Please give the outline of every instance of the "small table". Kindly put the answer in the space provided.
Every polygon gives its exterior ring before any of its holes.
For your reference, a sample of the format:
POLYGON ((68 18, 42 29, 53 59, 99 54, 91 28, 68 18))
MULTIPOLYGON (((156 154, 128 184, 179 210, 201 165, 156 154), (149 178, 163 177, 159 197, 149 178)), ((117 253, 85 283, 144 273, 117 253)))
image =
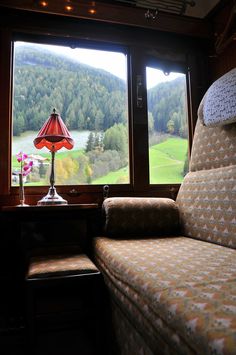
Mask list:
POLYGON ((2 220, 8 232, 18 245, 18 252, 20 244, 25 247, 30 246, 33 248, 35 246, 44 248, 46 247, 53 246, 77 244, 79 243, 87 252, 88 248, 88 241, 90 236, 94 235, 98 221, 98 204, 94 203, 84 203, 82 204, 73 204, 53 206, 42 206, 32 205, 23 207, 15 206, 4 206, 1 208, 2 216, 2 220))
POLYGON ((22 312, 24 315, 24 288, 27 292, 27 315, 26 319, 30 333, 30 338, 34 343, 35 337, 35 325, 38 324, 38 329, 45 328, 46 322, 51 329, 61 326, 65 328, 72 325, 80 325, 81 335, 85 329, 91 329, 87 333, 90 344, 95 344, 99 338, 98 333, 99 329, 100 295, 103 285, 102 275, 90 259, 91 255, 89 248, 90 240, 95 232, 99 213, 98 204, 90 203, 88 204, 76 204, 57 206, 28 206, 24 207, 12 206, 5 206, 1 208, 3 221, 6 225, 9 236, 9 251, 13 261, 12 268, 18 281, 12 280, 15 290, 13 294, 17 293, 21 303, 22 312), (41 276, 32 274, 29 278, 28 265, 32 267, 32 262, 45 258, 49 264, 53 262, 53 254, 59 263, 63 260, 65 253, 81 266, 74 269, 65 271, 65 273, 60 275, 55 268, 54 272, 50 272, 41 276))

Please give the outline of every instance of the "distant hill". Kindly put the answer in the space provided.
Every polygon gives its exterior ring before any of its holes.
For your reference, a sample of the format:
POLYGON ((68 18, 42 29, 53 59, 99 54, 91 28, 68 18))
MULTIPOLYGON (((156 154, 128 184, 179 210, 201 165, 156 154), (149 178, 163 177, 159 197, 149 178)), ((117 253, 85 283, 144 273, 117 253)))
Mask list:
POLYGON ((148 110, 151 114, 153 119, 154 130, 161 132, 169 133, 179 135, 185 138, 187 137, 187 120, 186 115, 187 109, 186 102, 185 79, 184 77, 180 77, 172 81, 161 83, 154 87, 148 90, 148 110))
MULTIPOLYGON (((94 68, 48 50, 39 49, 33 45, 18 46, 15 51, 14 84, 14 117, 13 134, 18 135, 27 130, 38 131, 50 114, 54 107, 58 110, 69 129, 90 130, 104 131, 117 123, 125 123, 127 119, 127 95, 125 82, 104 70, 94 68)), ((186 136, 187 127, 183 107, 185 101, 184 80, 180 78, 173 81, 160 84, 148 91, 148 109, 153 121, 153 128, 158 131, 171 133, 186 136)))
POLYGON ((54 107, 58 110, 66 123, 69 129, 92 130, 104 130, 112 126, 116 123, 122 123, 126 121, 126 86, 124 81, 109 73, 103 70, 91 67, 47 50, 43 51, 33 47, 21 46, 16 49, 15 57, 14 84, 14 135, 18 135, 24 131, 29 130, 39 130, 52 111, 54 107))

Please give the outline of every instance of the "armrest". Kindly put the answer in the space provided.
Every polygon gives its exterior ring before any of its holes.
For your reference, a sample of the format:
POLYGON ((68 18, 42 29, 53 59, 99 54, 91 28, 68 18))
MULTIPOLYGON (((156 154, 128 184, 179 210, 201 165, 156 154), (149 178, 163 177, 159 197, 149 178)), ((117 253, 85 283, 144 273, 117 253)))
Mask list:
POLYGON ((176 203, 173 199, 165 198, 131 197, 130 197, 111 197, 103 201, 103 211, 105 219, 104 231, 107 236, 117 237, 140 236, 152 236, 176 234, 178 233, 180 224, 179 219, 179 211, 176 203))

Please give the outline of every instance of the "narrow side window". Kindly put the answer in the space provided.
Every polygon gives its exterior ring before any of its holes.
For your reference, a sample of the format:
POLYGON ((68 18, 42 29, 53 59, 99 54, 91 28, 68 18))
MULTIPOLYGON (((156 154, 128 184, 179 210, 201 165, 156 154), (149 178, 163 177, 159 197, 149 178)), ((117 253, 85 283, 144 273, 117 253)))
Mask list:
POLYGON ((181 183, 188 170, 188 137, 187 114, 186 83, 186 79, 185 74, 171 72, 167 73, 155 68, 146 67, 147 90, 148 112, 149 146, 149 178, 150 184, 164 184, 181 183))

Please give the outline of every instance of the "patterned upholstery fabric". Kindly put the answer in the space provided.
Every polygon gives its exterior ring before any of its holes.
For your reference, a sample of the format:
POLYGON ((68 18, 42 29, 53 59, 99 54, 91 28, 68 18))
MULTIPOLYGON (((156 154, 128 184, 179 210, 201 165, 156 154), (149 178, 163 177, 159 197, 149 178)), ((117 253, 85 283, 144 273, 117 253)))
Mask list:
POLYGON ((36 256, 31 258, 27 275, 27 279, 41 278, 52 277, 56 277, 68 275, 72 275, 88 273, 98 272, 97 268, 89 258, 85 254, 81 254, 73 255, 70 254, 66 255, 58 255, 36 256))
MULTIPOLYGON (((116 323, 118 341, 120 345, 120 354, 178 354, 231 355, 236 354, 236 148, 236 123, 206 128, 199 119, 195 131, 189 172, 184 179, 177 197, 176 203, 168 201, 163 209, 161 201, 155 201, 157 214, 145 207, 141 216, 142 208, 127 199, 111 199, 105 202, 106 235, 95 239, 94 246, 96 261, 104 276, 113 301, 113 315, 116 323), (182 236, 173 236, 174 226, 178 227, 177 216, 182 228, 182 236), (169 235, 162 238, 160 234, 162 230, 168 232, 162 224, 161 219, 170 226, 169 235), (132 230, 132 240, 129 234, 132 230), (175 209, 178 205, 179 213, 175 209), (115 238, 118 234, 120 239, 115 238)), ((235 94, 230 102, 235 105, 235 94)), ((199 106, 199 114, 204 107, 199 106)), ((140 199, 140 203, 146 202, 140 199)))
POLYGON ((106 235, 118 237, 119 236, 149 236, 161 234, 161 235, 179 232, 179 215, 178 208, 174 200, 166 198, 136 198, 126 197, 118 198, 112 197, 114 198, 108 198, 104 201, 103 206, 105 217, 105 227, 104 231, 106 235))
POLYGON ((110 354, 116 354, 118 353, 124 355, 129 355, 133 354, 138 355, 151 355, 153 354, 149 346, 145 341, 141 333, 133 327, 132 324, 122 311, 116 302, 112 301, 111 308, 112 306, 112 312, 113 334, 113 339, 117 339, 118 343, 115 344, 116 348, 111 350, 110 354), (118 348, 118 350, 114 349, 118 348))
POLYGON ((198 114, 199 118, 205 126, 213 127, 228 124, 236 121, 236 67, 221 77, 212 84, 207 91, 199 107, 198 114))
POLYGON ((184 182, 181 187, 177 199, 177 203, 179 207, 183 229, 182 233, 187 236, 212 242, 233 248, 236 248, 236 165, 225 168, 221 168, 190 173, 186 176, 184 182))
POLYGON ((221 127, 210 128, 203 126, 199 120, 198 120, 195 131, 190 164, 190 170, 193 171, 215 169, 232 165, 236 165, 236 124, 232 124, 221 127))
POLYGON ((190 168, 190 172, 186 176, 179 191, 176 202, 179 207, 180 217, 184 235, 208 241, 230 247, 236 248, 236 124, 213 128, 204 127, 199 120, 195 132, 190 168))
MULTIPOLYGON (((134 333, 139 333, 148 345, 143 354, 235 354, 236 344, 236 254, 235 250, 185 237, 176 237, 152 239, 127 239, 121 240, 99 237, 94 240, 96 259, 104 275, 112 297, 134 329, 134 333), (150 348, 150 352, 146 349, 150 348)), ((134 335, 128 334, 118 328, 119 342, 125 344, 132 343, 131 339, 134 335)), ((128 354, 125 350, 120 354, 128 354)), ((130 349, 130 354, 134 353, 130 349)))

